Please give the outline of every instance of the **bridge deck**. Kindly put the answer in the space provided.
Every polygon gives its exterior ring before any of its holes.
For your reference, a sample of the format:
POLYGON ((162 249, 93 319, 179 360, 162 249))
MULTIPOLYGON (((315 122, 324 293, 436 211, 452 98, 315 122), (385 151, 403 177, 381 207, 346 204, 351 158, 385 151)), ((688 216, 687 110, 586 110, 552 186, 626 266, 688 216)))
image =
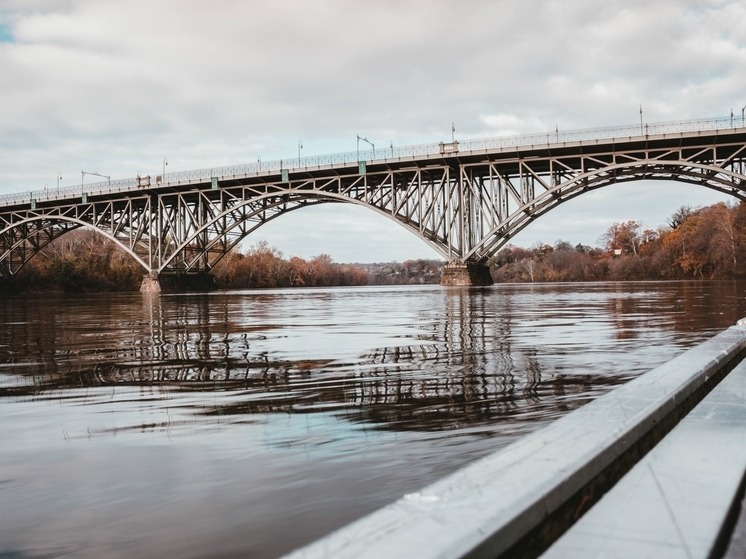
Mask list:
POLYGON ((80 198, 82 191, 91 196, 105 197, 130 192, 179 192, 210 183, 214 176, 220 183, 237 184, 257 184, 276 181, 284 169, 295 177, 320 177, 339 174, 358 175, 358 161, 365 161, 369 171, 435 164, 449 163, 460 164, 484 162, 486 156, 495 161, 528 158, 544 159, 548 157, 601 153, 618 148, 638 150, 642 153, 648 150, 700 145, 703 136, 711 138, 714 145, 731 143, 746 137, 746 122, 721 116, 720 118, 649 124, 643 130, 638 126, 625 126, 517 136, 469 140, 459 143, 456 150, 443 151, 442 144, 428 144, 373 151, 365 151, 296 158, 233 166, 169 173, 159 185, 152 176, 150 186, 138 187, 138 178, 133 178, 54 189, 22 192, 0 196, 0 207, 26 206, 33 199, 40 203, 47 201, 54 203, 80 198))

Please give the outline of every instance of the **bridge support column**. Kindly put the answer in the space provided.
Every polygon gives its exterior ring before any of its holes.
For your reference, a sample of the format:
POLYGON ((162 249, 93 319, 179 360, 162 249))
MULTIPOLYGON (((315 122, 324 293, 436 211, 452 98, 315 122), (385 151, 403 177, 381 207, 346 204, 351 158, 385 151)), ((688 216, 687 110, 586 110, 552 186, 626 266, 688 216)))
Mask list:
POLYGON ((147 293, 157 293, 161 292, 161 287, 157 273, 152 273, 144 275, 141 285, 140 292, 147 293))
POLYGON ((472 263, 449 263, 444 268, 440 284, 443 286, 484 286, 493 285, 494 281, 491 276, 489 267, 485 265, 472 263))
POLYGON ((140 289, 141 292, 157 293, 160 292, 174 292, 178 293, 189 292, 202 292, 211 291, 217 289, 217 285, 213 276, 206 272, 190 273, 170 273, 166 272, 161 274, 153 273, 144 276, 140 289))

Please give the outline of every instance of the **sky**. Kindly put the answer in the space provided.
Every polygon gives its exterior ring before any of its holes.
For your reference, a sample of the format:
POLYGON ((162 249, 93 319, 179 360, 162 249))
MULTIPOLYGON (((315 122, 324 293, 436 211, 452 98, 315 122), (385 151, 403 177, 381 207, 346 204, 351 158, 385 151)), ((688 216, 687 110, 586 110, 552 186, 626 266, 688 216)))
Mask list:
MULTIPOLYGON (((450 141, 452 122, 460 139, 639 123, 640 105, 647 123, 740 114, 746 102, 746 1, 627 0, 501 1, 384 0, 370 3, 337 0, 252 2, 173 0, 0 0, 0 194, 56 187, 59 172, 64 186, 80 184, 83 169, 119 178, 160 174, 165 157, 168 172, 297 157, 299 140, 306 156, 355 150, 357 133, 381 146, 450 141)), ((265 239, 288 256, 310 257, 326 252, 337 262, 374 262, 438 257, 432 249, 397 224, 365 208, 333 204, 292 212, 257 230, 243 246, 265 239)), ((611 186, 576 198, 534 222, 512 240, 520 247, 559 240, 593 245, 613 222, 636 220, 651 228, 661 225, 680 205, 701 206, 728 198, 700 187, 673 183, 640 182, 611 186)))

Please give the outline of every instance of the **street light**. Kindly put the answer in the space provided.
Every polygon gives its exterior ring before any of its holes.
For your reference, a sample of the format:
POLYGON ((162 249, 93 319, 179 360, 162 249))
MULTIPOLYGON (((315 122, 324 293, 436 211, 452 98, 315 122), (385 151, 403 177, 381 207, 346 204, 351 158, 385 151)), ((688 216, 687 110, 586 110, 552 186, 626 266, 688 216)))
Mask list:
POLYGON ((97 173, 98 172, 91 172, 81 171, 81 195, 84 194, 84 176, 87 175, 91 175, 98 176, 104 178, 106 178, 110 187, 110 176, 105 175, 97 173))
POLYGON ((299 140, 298 145, 298 164, 299 168, 301 164, 301 150, 303 147, 302 140, 299 140))
POLYGON ((640 116, 640 126, 641 136, 643 133, 643 112, 641 104, 640 106, 639 112, 640 116))
POLYGON ((163 162, 163 167, 162 182, 165 183, 166 181, 166 173, 165 168, 168 164, 167 158, 164 157, 163 162))
POLYGON ((745 114, 746 108, 746 104, 743 108, 742 106, 742 126, 744 126, 745 114))
POLYGON ((261 156, 258 156, 257 163, 258 161, 258 172, 261 172, 261 156))
POLYGON ((362 137, 358 135, 357 136, 357 160, 360 161, 359 150, 359 144, 360 140, 361 140, 367 143, 372 146, 373 152, 373 158, 375 158, 375 144, 368 140, 367 137, 362 137))
POLYGON ((63 177, 62 177, 61 173, 57 173, 56 180, 57 178, 57 193, 59 197, 60 191, 60 179, 61 181, 63 177))

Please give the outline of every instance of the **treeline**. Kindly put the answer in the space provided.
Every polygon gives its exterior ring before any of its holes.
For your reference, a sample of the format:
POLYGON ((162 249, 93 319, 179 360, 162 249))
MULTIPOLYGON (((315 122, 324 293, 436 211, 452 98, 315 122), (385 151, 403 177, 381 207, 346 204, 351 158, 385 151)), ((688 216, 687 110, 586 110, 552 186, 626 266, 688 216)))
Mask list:
POLYGON ((62 291, 71 293, 80 292, 131 291, 139 289, 143 276, 143 268, 117 245, 109 239, 91 230, 79 229, 67 233, 51 242, 27 263, 20 271, 15 280, 22 292, 62 291))
MULTIPOLYGON (((82 292, 135 291, 139 289, 145 271, 135 260, 109 239, 89 229, 80 229, 68 233, 50 243, 24 266, 17 276, 16 281, 22 292, 82 292)), ((244 252, 234 250, 219 261, 213 271, 218 287, 225 289, 288 287, 354 286, 367 284, 369 280, 368 271, 360 267, 334 263, 328 255, 322 254, 307 261, 298 257, 284 259, 281 252, 261 241, 244 252)))
MULTIPOLYGON (((439 283, 443 262, 435 260, 415 260, 399 263, 345 265, 333 262, 329 255, 323 254, 308 260, 297 257, 285 259, 280 251, 265 242, 260 242, 243 252, 235 250, 221 259, 212 272, 220 289, 292 287, 357 286, 371 284, 394 284, 439 283)), ((87 229, 77 229, 66 234, 50 243, 24 266, 15 280, 22 292, 82 292, 135 291, 139 289, 144 272, 141 266, 115 243, 94 231, 87 229)))
POLYGON ((340 264, 333 262, 329 255, 323 254, 308 260, 295 256, 286 261, 281 252, 263 240, 244 252, 234 251, 224 257, 214 268, 213 273, 220 288, 231 288, 313 287, 409 284, 426 284, 439 283, 444 261, 422 259, 405 261, 404 263, 340 264))
POLYGON ((368 272, 356 266, 334 263, 329 255, 323 254, 308 260, 295 256, 285 260, 281 252, 263 240, 244 252, 233 251, 220 260, 213 270, 218 287, 226 289, 292 287, 356 286, 368 284, 368 272))
POLYGON ((490 263, 493 277, 497 282, 561 282, 607 280, 729 279, 746 277, 746 203, 732 204, 718 203, 711 206, 695 209, 684 205, 673 214, 666 225, 655 229, 644 229, 640 222, 634 221, 613 224, 600 239, 601 247, 594 248, 579 244, 574 247, 560 239, 552 246, 537 242, 530 250, 510 245, 498 253, 490 263))
MULTIPOLYGON (((528 249, 510 245, 501 250, 490 262, 493 278, 498 282, 563 282, 609 280, 726 279, 746 278, 746 204, 719 204, 695 209, 684 205, 672 215, 667 224, 656 229, 645 229, 639 221, 614 223, 600 239, 601 246, 572 245, 560 239, 553 245, 539 243, 528 249)), ((284 258, 281 252, 263 241, 242 252, 233 250, 217 264, 213 271, 219 288, 315 287, 402 284, 439 284, 444 262, 437 260, 412 260, 402 263, 338 264, 325 254, 306 260, 298 257, 284 258)), ((50 243, 21 270, 17 277, 18 286, 25 292, 52 291, 77 292, 138 290, 143 276, 143 270, 138 263, 107 238, 89 229, 79 229, 68 233, 50 243)))

